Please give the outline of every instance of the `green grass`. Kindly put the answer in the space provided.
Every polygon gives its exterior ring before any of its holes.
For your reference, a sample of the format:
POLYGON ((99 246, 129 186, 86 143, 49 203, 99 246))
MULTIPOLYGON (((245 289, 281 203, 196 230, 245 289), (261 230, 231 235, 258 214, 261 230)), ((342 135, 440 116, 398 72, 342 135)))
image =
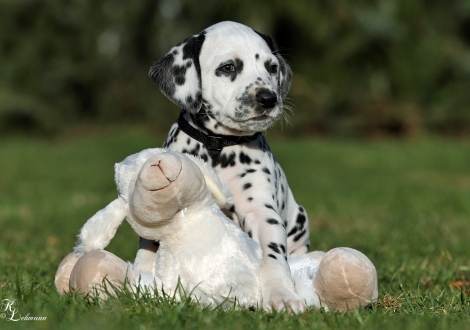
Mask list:
MULTIPOLYGON (((53 329, 79 329, 92 326, 104 329, 178 329, 182 328, 203 329, 283 329, 366 328, 395 329, 470 328, 470 298, 464 290, 450 288, 450 284, 457 280, 470 281, 470 142, 431 138, 409 141, 273 140, 271 146, 286 173, 297 201, 307 209, 310 219, 312 248, 326 250, 338 246, 351 246, 363 252, 375 263, 379 277, 379 302, 374 308, 341 314, 311 309, 300 315, 243 311, 224 311, 198 307, 189 301, 175 302, 170 299, 153 300, 146 296, 136 301, 128 292, 105 303, 87 301, 80 296, 57 296, 53 284, 54 273, 62 258, 71 251, 78 231, 87 219, 116 197, 112 166, 129 155, 142 149, 161 145, 162 139, 138 128, 115 129, 52 141, 18 138, 2 139, 0 145, 0 299, 16 299, 15 306, 21 315, 48 317, 46 321, 26 321, 10 322, 0 319, 0 328, 25 329, 36 328, 53 329)), ((124 259, 133 260, 139 239, 126 223, 120 229, 108 249, 124 259)))

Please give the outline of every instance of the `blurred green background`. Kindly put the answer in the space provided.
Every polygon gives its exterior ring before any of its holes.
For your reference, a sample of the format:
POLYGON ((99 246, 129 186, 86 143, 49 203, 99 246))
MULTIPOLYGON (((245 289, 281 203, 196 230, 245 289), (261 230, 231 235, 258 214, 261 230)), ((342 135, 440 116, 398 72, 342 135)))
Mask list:
POLYGON ((174 45, 186 37, 222 20, 238 21, 274 37, 295 72, 290 97, 295 109, 292 119, 295 129, 285 129, 283 135, 323 135, 357 137, 398 136, 415 136, 429 133, 462 136, 470 134, 470 0, 443 1, 401 0, 362 1, 280 0, 263 1, 233 0, 149 0, 135 1, 113 0, 94 1, 90 0, 1 0, 0 5, 0 135, 22 132, 53 135, 75 124, 148 123, 155 129, 166 132, 178 109, 163 97, 147 76, 148 68, 174 45))
MULTIPOLYGON (((468 249, 470 226, 470 0, 416 0, 348 1, 326 0, 255 1, 241 0, 98 0, 0 0, 0 270, 0 299, 16 299, 21 313, 49 317, 47 322, 34 324, 38 329, 81 329, 92 324, 108 329, 179 328, 209 329, 232 328, 313 328, 416 329, 446 328, 467 329, 470 322, 470 269, 468 249), (148 68, 178 42, 221 20, 238 21, 273 36, 295 73, 288 104, 293 106, 292 127, 278 127, 268 132, 269 143, 285 171, 297 201, 308 210, 311 232, 312 250, 349 246, 364 252, 376 265, 379 277, 379 300, 377 308, 341 315, 312 310, 299 316, 203 312, 156 304, 149 309, 136 300, 131 303, 88 304, 74 296, 58 297, 52 280, 60 260, 72 250, 79 229, 89 217, 116 197, 112 165, 145 148, 161 146, 171 123, 177 118, 178 107, 166 99, 148 77, 148 68)), ((134 260, 139 239, 125 223, 107 249, 125 260, 134 260)), ((0 328, 32 329, 31 323, 15 324, 0 320, 0 328)))

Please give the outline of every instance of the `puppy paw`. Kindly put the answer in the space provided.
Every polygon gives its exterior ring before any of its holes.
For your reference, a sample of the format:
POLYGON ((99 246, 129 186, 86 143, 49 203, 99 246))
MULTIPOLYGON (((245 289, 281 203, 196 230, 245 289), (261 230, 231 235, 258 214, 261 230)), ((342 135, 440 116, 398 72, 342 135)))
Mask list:
POLYGON ((305 311, 306 307, 305 303, 296 293, 278 291, 272 293, 268 299, 265 299, 263 303, 263 308, 268 312, 272 312, 273 310, 280 311, 286 311, 290 313, 300 313, 305 311))

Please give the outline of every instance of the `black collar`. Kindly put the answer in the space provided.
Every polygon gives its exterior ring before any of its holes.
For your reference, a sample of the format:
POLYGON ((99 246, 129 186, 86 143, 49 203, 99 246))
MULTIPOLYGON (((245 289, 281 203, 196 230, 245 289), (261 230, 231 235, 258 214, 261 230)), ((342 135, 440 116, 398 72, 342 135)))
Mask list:
POLYGON ((253 135, 249 136, 242 136, 226 135, 212 134, 208 135, 192 126, 183 118, 183 114, 181 112, 178 121, 178 125, 181 130, 189 136, 194 139, 202 143, 207 149, 211 151, 220 152, 224 147, 231 146, 248 142, 252 141, 258 138, 261 134, 261 132, 258 132, 253 135))

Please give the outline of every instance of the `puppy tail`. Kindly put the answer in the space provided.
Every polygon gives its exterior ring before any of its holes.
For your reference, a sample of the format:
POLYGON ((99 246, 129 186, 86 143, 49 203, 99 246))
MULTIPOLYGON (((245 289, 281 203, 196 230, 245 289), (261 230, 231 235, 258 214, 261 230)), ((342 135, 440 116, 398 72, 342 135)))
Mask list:
POLYGON ((80 231, 74 251, 77 257, 81 257, 86 253, 91 251, 104 249, 115 235, 117 229, 125 218, 128 212, 128 204, 121 198, 117 198, 103 209, 99 211, 87 221, 80 231))

